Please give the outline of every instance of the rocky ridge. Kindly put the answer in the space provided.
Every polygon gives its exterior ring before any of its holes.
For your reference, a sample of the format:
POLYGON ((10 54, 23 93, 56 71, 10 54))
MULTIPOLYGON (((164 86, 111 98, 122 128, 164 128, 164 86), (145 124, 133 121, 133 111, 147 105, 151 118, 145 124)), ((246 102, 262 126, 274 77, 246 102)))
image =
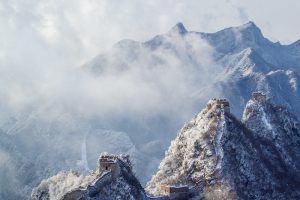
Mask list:
POLYGON ((211 100, 203 110, 181 129, 177 136, 173 141, 159 167, 158 171, 147 185, 147 191, 157 195, 161 194, 160 185, 164 184, 171 185, 184 185, 197 186, 199 189, 199 198, 212 199, 299 199, 300 195, 299 176, 300 126, 295 116, 284 107, 274 105, 263 93, 253 93, 251 100, 248 102, 244 112, 243 122, 236 119, 229 111, 228 101, 224 107, 224 102, 216 100, 211 100))

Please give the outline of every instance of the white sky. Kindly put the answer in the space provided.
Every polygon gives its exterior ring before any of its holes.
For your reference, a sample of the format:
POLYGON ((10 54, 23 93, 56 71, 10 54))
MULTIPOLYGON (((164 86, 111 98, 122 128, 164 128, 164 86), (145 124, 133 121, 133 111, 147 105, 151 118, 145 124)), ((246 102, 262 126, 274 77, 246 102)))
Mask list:
MULTIPOLYGON (((146 91, 143 87, 135 88, 136 84, 131 77, 118 84, 114 85, 115 80, 106 80, 106 84, 100 83, 94 84, 99 81, 82 77, 82 71, 75 69, 98 54, 108 49, 119 40, 126 38, 142 41, 147 40, 156 35, 167 31, 178 22, 183 22, 188 30, 194 30, 204 32, 214 32, 226 27, 240 25, 250 20, 255 22, 262 30, 265 36, 274 41, 278 40, 286 44, 300 39, 300 11, 300 0, 166 0, 0 0, 0 121, 2 116, 7 117, 7 113, 29 108, 34 105, 46 103, 59 101, 66 98, 66 102, 74 102, 77 96, 85 97, 82 101, 89 100, 102 103, 101 99, 106 96, 110 103, 111 91, 119 93, 116 85, 122 85, 129 95, 129 101, 141 95, 140 91, 146 91), (108 91, 104 94, 99 90, 100 86, 108 91)), ((78 107, 82 106, 86 110, 86 104, 96 106, 91 103, 78 103, 78 107)), ((136 106, 143 105, 144 99, 140 99, 136 106)))
POLYGON ((157 34, 165 32, 178 22, 183 22, 188 30, 195 30, 205 32, 214 32, 226 27, 240 25, 252 19, 262 30, 265 36, 274 41, 278 40, 285 44, 293 42, 300 38, 300 0, 196 0, 97 0, 0 0, 0 60, 4 58, 9 59, 13 57, 17 58, 16 54, 26 55, 25 61, 33 62, 32 59, 37 59, 34 55, 47 54, 44 58, 50 62, 63 62, 71 64, 82 63, 110 47, 116 42, 124 38, 139 40, 146 40, 157 34))

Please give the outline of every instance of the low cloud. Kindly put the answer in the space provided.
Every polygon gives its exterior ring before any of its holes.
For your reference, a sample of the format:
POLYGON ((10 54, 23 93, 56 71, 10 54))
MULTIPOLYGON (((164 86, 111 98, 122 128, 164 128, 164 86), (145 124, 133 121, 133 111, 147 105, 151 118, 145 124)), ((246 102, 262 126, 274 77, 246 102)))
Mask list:
POLYGON ((99 66, 105 68, 106 72, 97 76, 86 72, 82 67, 78 68, 65 65, 55 65, 58 63, 46 63, 47 57, 38 59, 37 63, 32 63, 32 66, 22 68, 22 61, 17 59, 16 64, 11 64, 9 69, 4 67, 1 72, 1 83, 6 86, 1 88, 2 103, 9 113, 2 112, 2 116, 12 116, 33 109, 39 112, 49 112, 49 110, 59 110, 63 113, 67 112, 88 117, 100 115, 106 118, 121 116, 129 117, 133 115, 151 117, 161 113, 181 115, 185 118, 191 115, 196 98, 194 97, 203 87, 211 85, 214 76, 219 69, 212 57, 213 50, 206 41, 202 40, 199 35, 191 34, 184 38, 176 33, 164 38, 167 45, 172 45, 172 50, 164 47, 160 47, 154 51, 140 46, 133 61, 130 56, 132 49, 123 49, 117 46, 102 56, 109 59, 104 64, 99 61, 99 66), (118 69, 119 61, 125 69, 114 71, 114 67, 118 69))
MULTIPOLYGON (((234 0, 210 1, 188 1, 184 3, 180 1, 149 1, 141 2, 137 0, 120 2, 113 0, 91 1, 70 0, 62 2, 57 0, 49 1, 24 1, 10 0, 8 1, 0 1, 0 73, 1 119, 44 101, 48 103, 52 101, 59 105, 60 100, 69 101, 67 97, 72 97, 72 102, 81 102, 86 101, 87 106, 75 106, 79 109, 85 110, 86 107, 93 105, 98 108, 97 102, 108 110, 112 107, 119 109, 129 104, 136 104, 135 110, 140 110, 145 106, 140 102, 147 102, 150 110, 166 99, 159 94, 163 88, 157 89, 154 83, 150 84, 149 80, 140 80, 140 72, 132 69, 118 77, 111 75, 104 77, 100 80, 94 79, 82 74, 78 68, 100 52, 107 52, 115 42, 123 38, 133 38, 139 40, 145 40, 158 33, 166 32, 171 26, 180 21, 192 29, 207 31, 216 31, 223 27, 240 24, 249 19, 253 20, 254 13, 251 9, 252 4, 239 2, 234 0), (121 97, 113 91, 128 91, 123 93, 121 97), (139 100, 135 97, 141 96, 139 100)), ((153 70, 149 73, 165 73, 165 81, 161 80, 162 85, 172 78, 180 83, 182 78, 180 68, 173 67, 171 72, 153 70)), ((177 89, 184 96, 183 88, 188 85, 177 84, 177 89)), ((176 58, 167 57, 168 62, 176 65, 176 58)), ((142 61, 137 61, 136 65, 143 65, 142 61)), ((198 56, 203 59, 208 56, 198 56)), ((146 78, 146 74, 141 74, 146 78)))

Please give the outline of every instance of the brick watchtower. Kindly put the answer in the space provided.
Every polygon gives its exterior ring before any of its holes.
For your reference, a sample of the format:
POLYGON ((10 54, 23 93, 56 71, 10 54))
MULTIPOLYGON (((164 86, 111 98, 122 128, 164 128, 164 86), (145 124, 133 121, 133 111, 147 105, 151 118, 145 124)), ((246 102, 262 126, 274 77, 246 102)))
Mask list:
POLYGON ((98 169, 100 174, 104 172, 108 172, 110 171, 114 180, 116 179, 120 171, 120 167, 118 163, 118 157, 113 155, 101 155, 99 159, 98 164, 99 168, 98 169))

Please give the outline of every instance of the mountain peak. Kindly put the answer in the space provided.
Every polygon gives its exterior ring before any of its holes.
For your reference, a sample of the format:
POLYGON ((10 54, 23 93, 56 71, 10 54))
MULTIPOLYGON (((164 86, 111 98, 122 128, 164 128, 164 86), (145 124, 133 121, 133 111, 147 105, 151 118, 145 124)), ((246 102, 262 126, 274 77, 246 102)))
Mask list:
POLYGON ((250 21, 240 26, 236 27, 238 29, 241 31, 249 32, 251 33, 255 33, 258 37, 258 35, 261 36, 262 36, 262 33, 260 29, 253 21, 250 21))
POLYGON ((249 21, 243 25, 245 26, 252 27, 256 27, 257 28, 256 24, 252 21, 249 21))
POLYGON ((184 23, 179 22, 174 26, 173 26, 169 32, 170 33, 176 33, 182 35, 186 33, 187 31, 184 25, 182 24, 184 23))

